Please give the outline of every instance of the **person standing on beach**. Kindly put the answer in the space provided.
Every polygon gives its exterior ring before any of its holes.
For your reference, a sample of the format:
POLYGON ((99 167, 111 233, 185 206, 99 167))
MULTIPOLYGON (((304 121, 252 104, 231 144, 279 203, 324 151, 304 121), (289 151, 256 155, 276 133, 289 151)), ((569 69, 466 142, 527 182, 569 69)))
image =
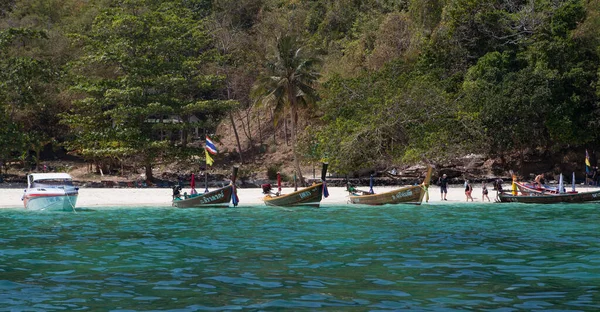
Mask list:
POLYGON ((439 178, 438 183, 440 186, 441 196, 441 200, 447 200, 447 188, 448 182, 447 175, 445 174, 443 174, 443 176, 439 178))
POLYGON ((465 188, 466 200, 468 203, 469 199, 474 202, 472 195, 471 196, 472 192, 473 189, 469 181, 470 180, 466 180, 465 184, 466 184, 465 188))
POLYGON ((482 203, 487 197, 488 201, 489 203, 490 201, 488 194, 488 190, 485 181, 482 181, 482 203))

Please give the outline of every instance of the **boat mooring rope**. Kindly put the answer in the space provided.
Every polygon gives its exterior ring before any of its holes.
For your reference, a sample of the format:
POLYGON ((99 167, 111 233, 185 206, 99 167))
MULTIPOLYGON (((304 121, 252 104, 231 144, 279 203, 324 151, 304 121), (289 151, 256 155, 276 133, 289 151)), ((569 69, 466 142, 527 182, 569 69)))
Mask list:
POLYGON ((69 195, 66 195, 73 212, 76 213, 77 213, 75 209, 75 203, 74 205, 69 195))

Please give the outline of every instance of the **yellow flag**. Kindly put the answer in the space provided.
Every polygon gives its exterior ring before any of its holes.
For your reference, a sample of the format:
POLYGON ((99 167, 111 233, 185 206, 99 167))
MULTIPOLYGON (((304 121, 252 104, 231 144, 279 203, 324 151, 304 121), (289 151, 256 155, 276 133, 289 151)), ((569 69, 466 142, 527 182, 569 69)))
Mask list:
MULTIPOLYGON (((589 155, 587 149, 586 149, 585 153, 586 151, 585 162, 586 166, 591 167, 591 165, 589 159, 589 155)), ((587 172, 587 167, 586 170, 587 172)))
POLYGON ((212 165, 214 161, 210 155, 207 149, 205 149, 206 163, 207 165, 212 166, 212 165))

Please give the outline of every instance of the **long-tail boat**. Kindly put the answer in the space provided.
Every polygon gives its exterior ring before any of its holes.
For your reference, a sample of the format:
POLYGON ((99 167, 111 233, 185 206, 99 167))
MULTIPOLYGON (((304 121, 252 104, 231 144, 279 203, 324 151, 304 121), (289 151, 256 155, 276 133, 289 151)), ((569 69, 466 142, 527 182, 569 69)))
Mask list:
POLYGON ((572 184, 572 190, 567 192, 563 185, 563 177, 561 173, 560 178, 559 186, 555 188, 543 187, 537 187, 519 182, 518 183, 514 177, 513 182, 512 193, 505 192, 498 194, 498 202, 507 202, 530 203, 541 204, 564 203, 579 203, 600 201, 600 190, 589 192, 579 192, 575 191, 575 178, 573 173, 572 184))
POLYGON ((224 187, 211 191, 208 190, 208 173, 205 174, 205 192, 202 194, 195 192, 195 182, 194 177, 192 174, 191 187, 191 191, 189 195, 182 196, 180 193, 181 188, 176 185, 173 189, 173 197, 172 206, 179 208, 208 208, 229 207, 230 200, 235 208, 239 201, 237 194, 235 183, 238 171, 238 167, 233 167, 232 172, 231 183, 224 187))
POLYGON ((538 193, 534 193, 523 195, 515 195, 507 193, 500 193, 498 196, 499 202, 509 202, 528 203, 541 204, 564 203, 579 203, 600 201, 600 190, 589 192, 564 193, 544 195, 538 193))
POLYGON ((518 189, 523 195, 528 194, 541 194, 539 195, 546 194, 559 194, 560 192, 558 188, 551 187, 547 185, 543 185, 541 186, 527 183, 523 182, 519 182, 515 181, 514 183, 518 189))
POLYGON ((371 183, 371 187, 369 191, 362 191, 349 187, 348 190, 350 194, 349 199, 349 203, 355 204, 372 205, 401 204, 411 204, 420 205, 427 193, 431 178, 432 169, 429 165, 423 183, 419 185, 408 186, 393 190, 388 192, 376 194, 372 192, 372 181, 371 183))
POLYGON ((262 184, 263 192, 266 195, 263 200, 267 206, 291 207, 292 206, 304 206, 319 207, 323 196, 328 197, 328 192, 326 184, 326 175, 328 164, 323 162, 322 168, 321 181, 320 183, 316 183, 308 187, 300 189, 288 194, 281 194, 281 178, 279 172, 277 176, 278 186, 278 192, 272 194, 270 184, 262 184))
MULTIPOLYGON (((567 192, 564 186, 563 177, 561 173, 559 180, 559 185, 555 187, 544 184, 540 185, 536 183, 531 183, 521 182, 517 181, 516 175, 513 175, 513 184, 518 192, 521 192, 522 195, 529 195, 533 194, 540 195, 547 195, 567 193, 577 193, 575 189, 575 174, 573 171, 572 178, 572 187, 571 191, 567 192)), ((513 195, 517 195, 517 194, 513 192, 513 195)))

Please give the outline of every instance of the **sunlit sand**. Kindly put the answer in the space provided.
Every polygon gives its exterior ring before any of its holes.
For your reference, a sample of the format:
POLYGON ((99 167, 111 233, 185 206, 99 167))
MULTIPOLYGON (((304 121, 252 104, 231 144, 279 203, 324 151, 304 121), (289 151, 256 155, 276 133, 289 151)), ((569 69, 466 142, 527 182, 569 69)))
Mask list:
MULTIPOLYGON (((125 207, 129 206, 170 207, 172 190, 168 188, 81 188, 77 204, 77 208, 96 207, 125 207)), ((434 185, 429 188, 429 204, 436 205, 442 205, 446 203, 467 203, 463 187, 459 185, 451 186, 448 190, 447 201, 441 201, 440 196, 440 188, 434 185)), ((0 189, 0 208, 23 208, 21 197, 24 189, 0 189)), ((246 189, 238 189, 238 194, 240 201, 239 207, 263 205, 261 188, 248 188, 246 189)), ((328 187, 330 196, 321 201, 321 206, 347 204, 348 198, 348 193, 344 187, 328 187)), ((475 186, 473 192, 474 204, 482 204, 481 186, 475 186)), ((494 203, 496 192, 488 184, 490 202, 486 201, 482 203, 494 203)), ((397 187, 374 187, 374 192, 379 193, 389 191, 397 187)), ((597 190, 597 188, 578 186, 577 191, 581 192, 597 190)), ((292 192, 294 188, 283 188, 283 194, 292 192)), ((368 189, 368 186, 363 186, 359 189, 368 189)), ((189 189, 182 190, 189 193, 189 189)), ((506 183, 505 188, 510 187, 506 183)), ((203 191, 200 187, 197 191, 203 191)), ((423 204, 426 204, 424 199, 423 204)))

